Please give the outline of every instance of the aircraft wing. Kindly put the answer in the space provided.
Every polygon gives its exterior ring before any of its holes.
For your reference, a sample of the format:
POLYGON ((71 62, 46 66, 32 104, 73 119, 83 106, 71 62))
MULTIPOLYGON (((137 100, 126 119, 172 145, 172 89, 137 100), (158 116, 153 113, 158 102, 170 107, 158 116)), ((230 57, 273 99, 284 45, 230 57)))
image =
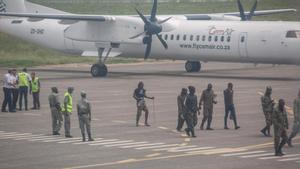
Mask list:
MULTIPOLYGON (((287 13, 293 12, 297 12, 297 10, 295 9, 277 9, 273 10, 266 10, 256 11, 254 12, 254 16, 270 15, 274 14, 287 13)), ((240 12, 236 12, 232 13, 224 13, 224 15, 227 15, 240 17, 240 12)), ((246 15, 248 15, 251 13, 249 12, 245 12, 246 15)))
POLYGON ((116 19, 112 16, 108 16, 106 15, 100 16, 102 15, 86 15, 68 14, 52 14, 28 13, 0 13, 0 16, 15 17, 23 17, 35 19, 49 19, 66 20, 85 21, 95 21, 102 22, 109 21, 113 21, 116 19))

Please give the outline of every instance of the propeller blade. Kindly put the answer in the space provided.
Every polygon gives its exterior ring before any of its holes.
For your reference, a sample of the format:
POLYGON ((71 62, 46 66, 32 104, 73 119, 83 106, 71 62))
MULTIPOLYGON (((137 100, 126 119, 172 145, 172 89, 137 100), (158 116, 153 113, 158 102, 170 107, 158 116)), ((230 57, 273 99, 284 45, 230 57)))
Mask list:
POLYGON ((134 39, 139 37, 140 36, 141 36, 146 33, 146 31, 141 33, 140 33, 134 36, 129 38, 130 39, 134 39))
POLYGON ((257 7, 258 1, 256 0, 252 8, 248 17, 248 20, 251 20, 254 15, 255 12, 257 7))
POLYGON ((149 24, 149 22, 145 16, 136 8, 135 9, 136 11, 141 18, 145 24, 149 24))
POLYGON ((168 46, 166 42, 160 35, 156 34, 156 35, 166 50, 167 48, 168 50, 168 46))
POLYGON ((241 20, 243 21, 247 20, 244 9, 242 5, 240 0, 236 1, 238 2, 238 6, 240 13, 241 20))
POLYGON ((152 9, 151 14, 150 21, 154 22, 158 20, 156 19, 157 9, 157 0, 154 0, 152 9))
POLYGON ((160 24, 162 24, 170 20, 172 17, 170 17, 166 19, 158 22, 160 24))
POLYGON ((147 60, 150 55, 151 50, 152 46, 152 35, 149 36, 149 41, 148 41, 146 50, 145 54, 145 58, 143 59, 147 60))

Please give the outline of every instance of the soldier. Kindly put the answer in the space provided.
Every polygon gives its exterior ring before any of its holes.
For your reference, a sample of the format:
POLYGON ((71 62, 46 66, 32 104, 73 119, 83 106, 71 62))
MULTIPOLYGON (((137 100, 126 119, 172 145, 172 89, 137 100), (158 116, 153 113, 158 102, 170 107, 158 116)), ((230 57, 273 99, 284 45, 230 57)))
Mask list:
POLYGON ((235 128, 236 130, 240 128, 237 124, 236 114, 235 107, 233 101, 233 97, 234 93, 233 89, 233 85, 232 83, 228 83, 228 86, 226 90, 225 89, 223 93, 224 95, 225 112, 224 123, 224 129, 229 129, 227 123, 227 121, 229 113, 230 113, 230 120, 231 118, 234 122, 235 128))
POLYGON ((84 142, 86 141, 85 132, 85 128, 86 128, 88 136, 88 141, 94 141, 94 140, 91 136, 91 129, 90 131, 91 124, 90 126, 91 120, 91 107, 89 102, 88 102, 86 93, 83 90, 81 93, 81 99, 78 101, 77 106, 77 110, 79 122, 80 127, 82 135, 82 141, 84 142))
POLYGON ((274 140, 275 156, 281 156, 285 155, 282 151, 282 147, 286 144, 288 139, 287 132, 286 130, 288 130, 288 121, 287 114, 285 110, 285 101, 282 99, 280 99, 278 105, 273 112, 272 118, 273 122, 274 132, 274 140), (280 141, 281 139, 281 143, 280 141))
POLYGON ((196 91, 195 88, 196 87, 190 86, 187 88, 189 89, 189 93, 186 98, 185 107, 186 107, 186 111, 184 116, 187 123, 187 129, 186 127, 185 131, 188 136, 196 137, 195 133, 194 132, 194 121, 195 113, 196 115, 198 110, 197 103, 197 96, 195 94, 196 91))
POLYGON ((71 122, 70 117, 72 113, 73 107, 73 103, 72 94, 74 90, 74 88, 73 87, 69 87, 67 92, 64 95, 64 105, 62 106, 62 110, 64 117, 64 123, 65 133, 65 137, 70 138, 72 138, 71 134, 70 136, 71 122))
POLYGON ((186 110, 185 107, 185 103, 187 95, 187 90, 186 88, 182 88, 181 93, 177 98, 178 112, 178 124, 176 129, 178 130, 176 131, 181 131, 182 128, 185 120, 184 119, 184 115, 186 110))
POLYGON ((213 104, 217 104, 217 100, 216 102, 215 99, 216 95, 215 95, 213 90, 211 89, 213 88, 212 84, 208 84, 208 85, 207 89, 202 92, 201 98, 199 104, 199 108, 201 109, 203 102, 203 117, 202 122, 200 128, 202 130, 203 130, 204 124, 207 120, 207 125, 206 130, 213 130, 213 128, 211 128, 212 117, 213 113, 213 104))
POLYGON ((146 94, 146 90, 144 88, 144 84, 143 82, 139 82, 138 84, 138 88, 134 90, 133 96, 137 102, 137 107, 136 124, 137 128, 139 125, 139 121, 142 111, 146 112, 145 113, 145 126, 149 127, 148 120, 149 111, 146 105, 145 98, 154 100, 154 97, 148 97, 146 94))
POLYGON ((273 99, 271 98, 272 90, 271 86, 269 86, 266 88, 265 95, 261 97, 261 101, 263 112, 265 116, 266 126, 260 131, 266 136, 271 136, 270 132, 270 128, 272 124, 272 114, 273 108, 275 104, 273 99))
POLYGON ((298 99, 297 97, 294 101, 293 107, 294 115, 294 123, 292 132, 289 137, 288 142, 288 144, 291 148, 292 146, 292 140, 297 134, 300 130, 300 89, 298 93, 298 99))
POLYGON ((52 92, 49 96, 48 98, 51 112, 52 122, 52 127, 53 135, 60 135, 59 131, 60 131, 62 124, 63 119, 62 117, 60 103, 59 99, 58 90, 56 87, 53 87, 51 88, 52 92))

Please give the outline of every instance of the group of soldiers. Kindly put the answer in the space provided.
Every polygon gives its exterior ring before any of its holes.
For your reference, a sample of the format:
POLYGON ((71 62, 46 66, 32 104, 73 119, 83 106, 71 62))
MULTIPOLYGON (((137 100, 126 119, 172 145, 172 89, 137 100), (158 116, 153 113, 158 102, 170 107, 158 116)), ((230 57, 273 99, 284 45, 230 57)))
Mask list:
POLYGON ((29 75, 26 68, 25 68, 20 72, 18 73, 16 69, 12 69, 8 70, 8 73, 4 75, 3 84, 4 99, 2 104, 2 108, 1 111, 4 112, 9 112, 13 113, 17 111, 17 103, 19 99, 19 111, 22 111, 23 107, 23 98, 24 100, 24 105, 26 112, 28 109, 28 93, 33 95, 33 107, 30 109, 40 109, 40 98, 39 100, 40 90, 41 86, 39 78, 37 77, 35 72, 33 72, 29 75), (5 108, 8 107, 8 110, 5 108))
POLYGON ((266 125, 261 131, 262 134, 268 137, 271 137, 270 131, 271 129, 272 124, 273 125, 274 131, 274 143, 275 155, 278 156, 283 156, 284 154, 282 151, 282 149, 286 143, 291 147, 293 146, 292 144, 292 140, 297 134, 300 130, 300 91, 299 89, 298 96, 294 101, 293 106, 294 118, 294 122, 292 131, 290 135, 291 136, 288 136, 287 131, 289 128, 288 117, 285 106, 285 101, 282 99, 279 100, 277 106, 275 106, 275 100, 271 98, 272 93, 272 89, 269 85, 266 89, 264 96, 261 97, 261 101, 263 112, 265 116, 266 125))
MULTIPOLYGON (((177 131, 181 131, 184 123, 186 120, 187 126, 185 130, 187 135, 192 137, 196 137, 194 130, 194 127, 198 124, 198 119, 197 115, 200 115, 200 111, 203 106, 203 116, 202 121, 200 127, 201 130, 204 130, 204 126, 206 122, 206 130, 215 130, 211 126, 213 118, 213 110, 214 104, 217 104, 217 101, 215 99, 217 95, 214 93, 212 84, 208 84, 207 89, 203 90, 200 98, 199 105, 197 99, 195 87, 189 85, 188 89, 184 88, 182 89, 180 94, 177 98, 178 112, 178 120, 177 131)), ((237 125, 236 113, 233 101, 233 84, 229 82, 227 89, 224 90, 225 115, 224 120, 224 129, 229 129, 227 124, 228 116, 234 121, 234 125, 235 129, 239 129, 241 127, 237 125)))
MULTIPOLYGON (((64 101, 62 106, 60 103, 59 96, 59 92, 56 86, 51 88, 52 92, 48 98, 51 111, 52 119, 52 127, 53 135, 60 135, 59 131, 60 131, 62 125, 62 121, 64 121, 65 137, 69 138, 73 138, 70 131, 71 127, 71 115, 73 111, 73 98, 72 96, 74 89, 73 87, 69 87, 67 91, 64 95, 64 101)), ((94 140, 91 135, 91 106, 88 100, 87 101, 87 96, 86 92, 82 91, 81 92, 81 98, 78 102, 76 106, 77 107, 77 111, 82 137, 82 141, 85 142, 86 140, 85 130, 87 131, 88 137, 88 141, 94 141, 94 140)))

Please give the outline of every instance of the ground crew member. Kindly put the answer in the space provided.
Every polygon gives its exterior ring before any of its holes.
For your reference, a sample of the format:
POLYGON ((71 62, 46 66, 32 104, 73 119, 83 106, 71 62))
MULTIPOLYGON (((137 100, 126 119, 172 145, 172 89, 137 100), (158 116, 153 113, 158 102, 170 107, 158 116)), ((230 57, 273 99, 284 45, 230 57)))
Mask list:
POLYGON ((12 97, 11 99, 12 93, 12 89, 11 89, 13 86, 11 75, 12 73, 11 69, 10 71, 9 69, 7 74, 5 74, 3 82, 3 87, 4 99, 2 105, 2 112, 7 112, 6 108, 8 104, 9 112, 14 112, 12 104, 12 97))
POLYGON ((188 87, 189 91, 189 94, 187 95, 185 105, 186 109, 185 114, 184 116, 187 123, 187 129, 186 127, 185 131, 188 136, 196 137, 194 130, 194 121, 195 113, 196 115, 198 110, 197 103, 197 96, 195 95, 196 89, 195 91, 195 87, 191 86, 188 87))
POLYGON ((203 117, 202 122, 200 128, 202 130, 203 130, 204 124, 207 120, 207 125, 206 130, 213 130, 213 128, 211 128, 211 125, 213 113, 213 104, 217 104, 216 100, 215 102, 216 95, 215 95, 213 90, 211 89, 213 88, 212 84, 208 84, 208 85, 207 89, 202 92, 201 98, 199 104, 199 108, 201 109, 203 103, 203 117))
POLYGON ((89 102, 88 102, 86 93, 83 90, 81 93, 81 99, 78 101, 77 106, 77 110, 79 122, 80 127, 82 135, 82 141, 84 142, 86 141, 85 132, 85 128, 86 128, 88 136, 88 141, 94 141, 94 140, 91 136, 91 128, 90 130, 91 124, 90 126, 91 120, 91 107, 89 102))
POLYGON ((60 131, 62 124, 63 119, 62 116, 61 111, 61 107, 59 99, 58 90, 56 87, 53 87, 51 88, 52 92, 49 96, 48 98, 51 112, 52 122, 52 127, 53 135, 60 135, 59 131, 60 131))
POLYGON ((41 86, 40 81, 38 77, 36 77, 36 73, 34 72, 32 72, 31 75, 32 82, 31 83, 30 89, 30 93, 32 93, 33 99, 33 108, 32 108, 33 110, 38 109, 40 109, 40 101, 39 97, 40 93, 40 88, 41 86))
POLYGON ((134 98, 137 102, 137 107, 136 124, 137 128, 139 125, 139 121, 142 111, 146 112, 145 113, 145 126, 151 126, 148 123, 149 110, 148 109, 145 100, 145 98, 154 100, 154 97, 148 97, 146 94, 146 90, 144 88, 144 84, 143 82, 139 82, 138 84, 138 88, 136 89, 135 90, 133 96, 134 98))
POLYGON ((184 119, 184 115, 186 110, 185 105, 185 103, 187 95, 187 90, 186 88, 182 88, 181 93, 177 98, 178 112, 178 118, 177 131, 181 131, 182 128, 185 120, 184 119))
POLYGON ((265 95, 261 97, 261 101, 263 112, 265 116, 266 126, 260 131, 266 136, 271 136, 270 132, 270 128, 272 124, 272 116, 273 108, 275 104, 273 99, 271 98, 272 90, 271 86, 269 86, 266 88, 265 95))
POLYGON ((26 112, 28 109, 28 98, 27 100, 28 94, 28 90, 31 82, 31 78, 27 72, 27 70, 25 67, 18 75, 18 79, 17 77, 19 88, 19 109, 21 112, 22 108, 22 101, 24 96, 25 108, 26 112))
POLYGON ((65 133, 65 137, 69 138, 73 138, 72 137, 70 133, 71 125, 71 121, 70 117, 72 113, 73 107, 73 103, 72 94, 74 90, 74 88, 73 87, 69 87, 67 92, 64 95, 64 103, 62 107, 62 110, 61 110, 64 116, 64 123, 65 133))
POLYGON ((278 105, 273 112, 272 118, 273 122, 274 132, 274 140, 275 156, 281 156, 286 155, 282 152, 282 148, 287 142, 288 138, 287 134, 288 126, 288 121, 287 114, 285 110, 285 101, 282 99, 280 99, 278 105))
POLYGON ((17 71, 18 70, 14 69, 12 71, 12 77, 11 75, 12 79, 13 86, 12 89, 12 102, 13 110, 16 111, 17 107, 16 109, 19 94, 19 90, 17 80, 17 71))
POLYGON ((288 144, 291 148, 292 146, 292 139, 296 136, 299 131, 300 133, 300 89, 298 93, 298 99, 297 97, 294 101, 293 107, 294 115, 294 121, 292 133, 290 135, 288 140, 288 144))
POLYGON ((234 92, 233 89, 233 85, 232 83, 228 83, 228 85, 227 89, 225 89, 223 93, 224 95, 225 112, 224 123, 224 129, 229 129, 227 123, 227 121, 229 113, 230 113, 230 120, 231 118, 234 122, 234 125, 236 130, 240 128, 237 124, 236 114, 235 107, 233 101, 234 92))

